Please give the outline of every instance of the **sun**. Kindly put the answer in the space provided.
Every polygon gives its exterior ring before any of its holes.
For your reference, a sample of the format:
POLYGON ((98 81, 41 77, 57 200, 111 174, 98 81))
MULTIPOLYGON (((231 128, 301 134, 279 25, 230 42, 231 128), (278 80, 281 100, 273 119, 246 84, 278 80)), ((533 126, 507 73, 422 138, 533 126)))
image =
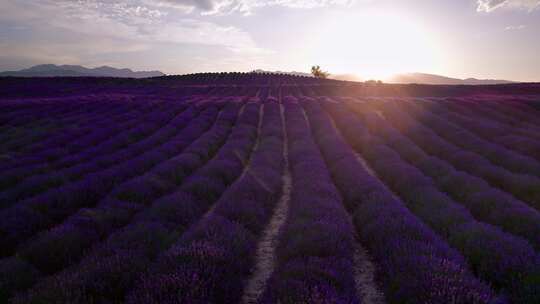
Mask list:
POLYGON ((439 52, 438 52, 436 40, 429 30, 423 27, 415 20, 398 14, 370 12, 343 12, 334 14, 322 22, 318 31, 310 40, 308 44, 311 49, 307 51, 313 56, 313 61, 319 63, 333 73, 354 73, 365 79, 385 79, 394 74, 407 72, 433 70, 438 63, 439 52))

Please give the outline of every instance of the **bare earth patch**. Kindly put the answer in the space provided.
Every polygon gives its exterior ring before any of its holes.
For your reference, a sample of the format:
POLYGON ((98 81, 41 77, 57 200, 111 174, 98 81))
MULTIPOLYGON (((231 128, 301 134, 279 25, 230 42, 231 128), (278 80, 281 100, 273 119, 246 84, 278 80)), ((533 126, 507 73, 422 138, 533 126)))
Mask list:
POLYGON ((368 304, 381 304, 385 303, 384 295, 380 290, 375 282, 375 267, 365 248, 357 241, 355 241, 354 247, 354 273, 357 293, 361 303, 368 304))
POLYGON ((262 237, 257 246, 254 271, 248 280, 243 294, 242 303, 255 303, 263 292, 266 284, 272 273, 275 266, 275 250, 278 240, 279 232, 287 217, 288 211, 288 207, 292 185, 292 180, 289 168, 288 157, 287 135, 285 129, 285 125, 283 113, 283 108, 281 105, 283 131, 284 133, 284 142, 283 155, 285 162, 285 169, 282 178, 282 194, 279 200, 269 223, 263 232, 262 237))

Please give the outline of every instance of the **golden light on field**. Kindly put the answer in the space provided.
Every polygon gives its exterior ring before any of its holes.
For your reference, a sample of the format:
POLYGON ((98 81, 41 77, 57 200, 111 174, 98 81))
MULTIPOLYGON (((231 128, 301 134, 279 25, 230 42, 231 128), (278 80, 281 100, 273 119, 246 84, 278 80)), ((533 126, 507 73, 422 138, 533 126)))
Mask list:
POLYGON ((308 39, 309 52, 313 55, 312 61, 320 64, 330 71, 338 72, 345 71, 355 71, 360 76, 366 79, 384 79, 394 74, 398 73, 438 69, 440 55, 435 37, 431 34, 429 29, 423 27, 419 21, 396 14, 366 12, 364 13, 337 13, 322 21, 319 31, 313 36, 308 39))

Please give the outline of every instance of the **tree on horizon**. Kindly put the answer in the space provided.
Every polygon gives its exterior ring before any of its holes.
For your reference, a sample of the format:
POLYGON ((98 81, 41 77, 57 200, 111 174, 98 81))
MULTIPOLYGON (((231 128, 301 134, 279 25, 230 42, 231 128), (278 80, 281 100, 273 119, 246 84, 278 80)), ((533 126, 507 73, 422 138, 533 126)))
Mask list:
POLYGON ((316 65, 311 67, 311 72, 315 77, 319 78, 323 78, 324 79, 328 77, 331 74, 326 71, 322 71, 322 70, 319 65, 316 65))

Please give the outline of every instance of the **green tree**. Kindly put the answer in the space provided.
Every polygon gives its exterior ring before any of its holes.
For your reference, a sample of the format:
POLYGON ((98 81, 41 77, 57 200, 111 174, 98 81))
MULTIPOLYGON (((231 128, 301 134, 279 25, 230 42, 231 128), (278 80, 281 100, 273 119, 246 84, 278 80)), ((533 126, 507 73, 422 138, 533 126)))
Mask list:
POLYGON ((328 72, 324 71, 321 70, 320 66, 316 65, 318 66, 312 66, 311 71, 311 72, 315 77, 320 78, 327 78, 330 74, 328 72))

